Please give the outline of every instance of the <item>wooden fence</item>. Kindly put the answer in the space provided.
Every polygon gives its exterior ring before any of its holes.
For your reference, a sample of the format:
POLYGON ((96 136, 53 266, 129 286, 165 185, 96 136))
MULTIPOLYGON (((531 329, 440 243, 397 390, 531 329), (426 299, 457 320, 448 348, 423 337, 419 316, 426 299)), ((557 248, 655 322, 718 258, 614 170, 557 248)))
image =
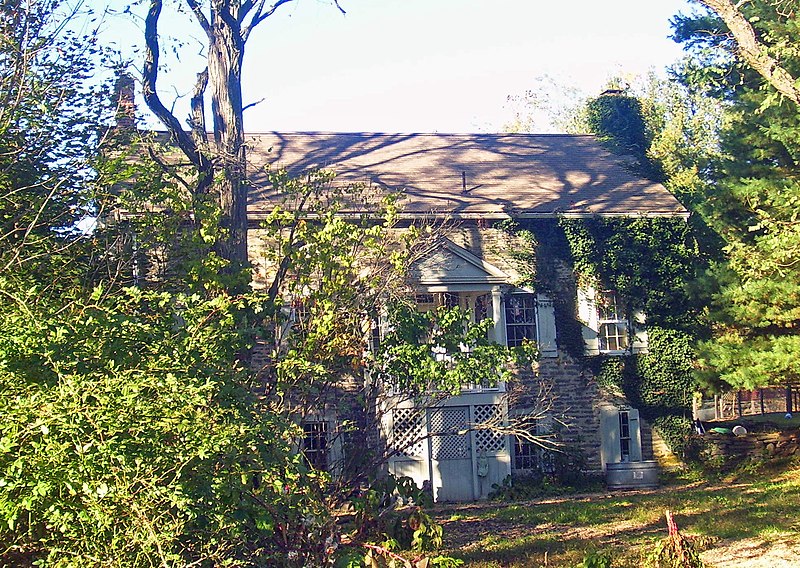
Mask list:
POLYGON ((694 418, 704 421, 719 420, 728 420, 763 414, 800 412, 800 384, 791 384, 784 387, 777 387, 729 392, 714 395, 713 398, 705 398, 700 401, 695 401, 693 412, 694 418))

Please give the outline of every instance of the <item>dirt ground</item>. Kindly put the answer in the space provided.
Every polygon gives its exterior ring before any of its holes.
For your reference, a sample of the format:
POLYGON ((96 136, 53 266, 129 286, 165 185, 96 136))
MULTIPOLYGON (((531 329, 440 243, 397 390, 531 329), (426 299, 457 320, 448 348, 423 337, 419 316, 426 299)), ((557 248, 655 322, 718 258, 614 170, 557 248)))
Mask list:
POLYGON ((714 548, 703 553, 701 557, 709 567, 720 568, 769 568, 800 567, 800 543, 788 539, 767 544, 756 539, 747 539, 728 544, 722 543, 717 544, 714 548))

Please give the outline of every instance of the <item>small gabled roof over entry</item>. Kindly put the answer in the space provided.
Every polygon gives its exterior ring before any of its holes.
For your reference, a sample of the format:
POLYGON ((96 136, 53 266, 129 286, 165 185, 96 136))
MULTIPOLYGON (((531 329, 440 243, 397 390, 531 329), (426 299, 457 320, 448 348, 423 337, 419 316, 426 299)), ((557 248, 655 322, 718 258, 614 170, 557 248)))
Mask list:
POLYGON ((411 274, 415 281, 422 286, 444 286, 464 284, 477 285, 492 285, 505 283, 509 281, 509 275, 498 268, 487 262, 447 239, 442 239, 432 248, 430 252, 412 265, 411 274))

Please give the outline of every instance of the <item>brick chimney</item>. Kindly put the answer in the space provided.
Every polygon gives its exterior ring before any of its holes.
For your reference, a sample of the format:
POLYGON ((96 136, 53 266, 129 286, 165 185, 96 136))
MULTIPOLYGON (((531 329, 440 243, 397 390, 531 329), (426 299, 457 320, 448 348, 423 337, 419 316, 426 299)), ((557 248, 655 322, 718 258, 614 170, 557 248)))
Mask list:
POLYGON ((119 129, 132 130, 136 129, 135 83, 134 78, 125 71, 120 71, 115 86, 115 97, 117 105, 116 112, 116 124, 119 129))

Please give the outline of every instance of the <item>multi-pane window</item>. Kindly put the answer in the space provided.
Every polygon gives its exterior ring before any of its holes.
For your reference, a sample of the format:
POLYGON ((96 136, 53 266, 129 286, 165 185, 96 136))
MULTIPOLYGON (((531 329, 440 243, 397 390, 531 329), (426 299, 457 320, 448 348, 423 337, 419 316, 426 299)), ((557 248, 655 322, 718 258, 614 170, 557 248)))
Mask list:
POLYGON ((306 461, 309 466, 319 470, 327 470, 329 465, 328 460, 328 440, 327 423, 320 421, 308 422, 303 424, 303 432, 302 451, 306 461))
POLYGON ((452 308, 460 305, 460 301, 459 294, 455 292, 445 292, 441 293, 427 293, 417 294, 416 297, 417 309, 421 312, 425 312, 430 311, 438 307, 452 308))
POLYGON ((626 462, 630 461, 631 457, 631 440, 630 417, 629 412, 625 411, 621 411, 619 414, 620 449, 621 461, 626 462))
POLYGON ((541 449, 539 446, 528 440, 517 438, 514 444, 514 469, 521 470, 531 470, 538 469, 539 465, 539 456, 541 449))
POLYGON ((522 345, 526 340, 531 341, 536 341, 537 337, 536 328, 536 303, 534 294, 515 294, 508 297, 505 302, 505 311, 507 346, 512 347, 522 345))
POLYGON ((600 351, 626 351, 629 347, 629 322, 623 305, 619 297, 615 292, 605 291, 598 294, 597 304, 598 308, 598 338, 600 351))
POLYGON ((309 332, 309 328, 312 318, 311 306, 309 298, 299 298, 292 301, 291 308, 291 330, 300 338, 305 338, 309 332))

